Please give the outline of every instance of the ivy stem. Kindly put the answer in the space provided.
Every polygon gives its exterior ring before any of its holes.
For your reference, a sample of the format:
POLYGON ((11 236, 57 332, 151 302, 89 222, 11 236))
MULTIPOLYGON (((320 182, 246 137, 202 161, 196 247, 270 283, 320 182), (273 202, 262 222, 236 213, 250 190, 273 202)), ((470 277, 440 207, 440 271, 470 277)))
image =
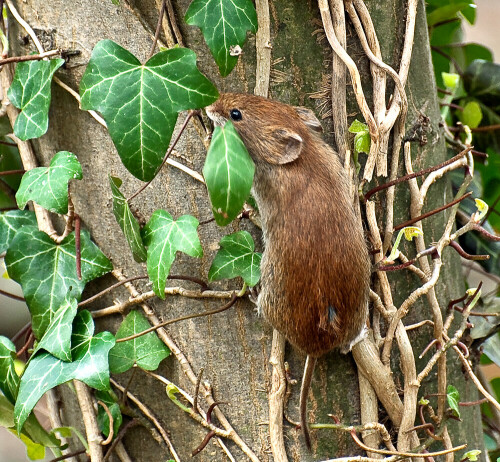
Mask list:
POLYGON ((7 297, 11 298, 15 300, 21 301, 25 301, 25 298, 0 289, 0 294, 7 297))
POLYGON ((62 54, 62 50, 56 49, 57 50, 52 50, 35 55, 31 55, 17 56, 1 59, 0 60, 0 66, 5 64, 21 62, 37 60, 42 60, 48 57, 54 56, 62 54))
MULTIPOLYGON (((162 168, 167 161, 169 157, 175 146, 179 140, 182 134, 186 128, 189 121, 198 111, 190 110, 179 131, 179 132, 173 142, 170 146, 160 167, 158 171, 162 168)), ((128 203, 143 191, 147 188, 154 179, 153 178, 142 186, 141 188, 134 193, 128 198, 126 200, 128 203)))
POLYGON ((166 0, 163 0, 160 11, 157 25, 153 42, 150 52, 146 60, 147 61, 153 56, 159 37, 161 29, 162 21, 166 11, 166 0))
POLYGON ((50 460, 49 462, 57 462, 62 461, 75 456, 86 453, 88 451, 84 448, 82 449, 71 453, 65 454, 63 455, 50 460))
MULTIPOLYGON (((108 287, 100 292, 85 300, 78 303, 79 308, 92 302, 109 292, 113 290, 118 287, 130 282, 141 279, 146 279, 150 277, 147 275, 141 275, 128 278, 118 282, 108 287)), ((201 292, 203 292, 210 289, 206 282, 198 278, 190 276, 182 275, 169 275, 166 279, 173 280, 184 280, 192 282, 197 284, 202 288, 201 292)))
POLYGON ((466 252, 465 251, 456 241, 450 241, 450 244, 449 242, 450 247, 457 251, 458 254, 464 258, 468 260, 478 261, 483 260, 488 260, 490 259, 490 255, 472 255, 466 252))
POLYGON ((472 190, 464 195, 441 207, 435 209, 405 222, 395 227, 393 231, 397 231, 403 228, 411 225, 423 219, 427 218, 444 210, 462 201, 471 195, 472 190))
POLYGON ((17 174, 24 174, 25 172, 25 170, 23 169, 18 169, 16 170, 12 170, 4 171, 0 172, 0 176, 14 175, 17 174))
POLYGON ((82 279, 81 266, 81 256, 80 225, 81 223, 79 215, 74 214, 74 219, 75 241, 75 245, 76 267, 76 271, 78 279, 80 280, 82 279))
POLYGON ((168 325, 174 323, 185 320, 194 318, 207 316, 219 313, 224 311, 232 307, 238 299, 238 295, 234 292, 230 301, 221 307, 210 311, 188 315, 163 322, 143 331, 128 337, 117 339, 116 343, 124 342, 130 340, 132 340, 146 334, 168 325))
POLYGON ((120 430, 116 437, 113 441, 111 445, 108 450, 104 456, 103 461, 105 462, 107 461, 117 445, 123 438, 128 430, 135 426, 139 425, 141 423, 135 418, 134 418, 128 422, 120 430))
POLYGON ((472 147, 468 147, 460 152, 460 153, 444 162, 432 167, 427 168, 419 171, 396 179, 378 186, 368 191, 364 196, 364 201, 368 201, 371 196, 376 193, 382 190, 386 189, 399 183, 407 181, 417 177, 422 176, 440 169, 458 160, 464 156, 470 151, 472 150, 472 147))

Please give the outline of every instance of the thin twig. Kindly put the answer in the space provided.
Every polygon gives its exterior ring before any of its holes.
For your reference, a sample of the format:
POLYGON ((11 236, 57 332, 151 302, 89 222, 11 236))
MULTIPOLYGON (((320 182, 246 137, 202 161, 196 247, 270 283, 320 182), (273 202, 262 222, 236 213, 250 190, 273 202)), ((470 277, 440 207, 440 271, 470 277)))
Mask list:
POLYGON ((195 387, 195 392, 193 396, 193 410, 198 413, 198 398, 201 381, 204 370, 204 368, 200 368, 197 378, 197 381, 195 387))
POLYGON ((21 62, 37 60, 42 60, 45 58, 62 54, 62 50, 57 49, 34 55, 17 56, 0 59, 0 66, 5 64, 21 62))
POLYGON ((102 406, 108 417, 109 424, 108 427, 109 431, 108 436, 105 440, 101 442, 101 445, 104 446, 108 445, 113 440, 114 434, 114 419, 111 413, 107 404, 100 400, 99 401, 98 399, 97 404, 102 406))
POLYGON ((136 276, 125 279, 114 284, 110 286, 98 293, 90 297, 89 298, 78 303, 78 307, 80 308, 94 301, 107 293, 124 284, 130 282, 140 279, 146 279, 150 276, 146 275, 142 275, 140 276, 136 276))
POLYGON ((443 451, 439 451, 430 453, 420 454, 405 452, 396 451, 396 452, 370 448, 364 445, 362 441, 356 435, 355 431, 351 431, 351 435, 356 444, 366 451, 374 452, 379 454, 390 455, 396 455, 402 457, 419 458, 425 455, 427 457, 435 457, 462 450, 466 448, 468 444, 465 444, 449 449, 443 451))
POLYGON ((150 52, 146 59, 147 62, 153 55, 159 38, 163 19, 165 14, 166 8, 166 0, 163 0, 162 3, 159 14, 159 17, 156 29, 155 34, 150 52))
POLYGON ((367 192, 364 196, 364 200, 366 201, 370 199, 372 195, 378 192, 387 188, 406 181, 425 175, 443 168, 462 158, 472 150, 472 147, 468 147, 455 156, 435 166, 424 169, 414 173, 409 174, 392 181, 385 183, 374 188, 367 192))
POLYGON ((14 294, 11 293, 4 290, 0 289, 0 295, 2 295, 11 298, 15 300, 21 301, 25 301, 25 298, 21 296, 14 294))
POLYGON ((139 337, 145 335, 158 329, 177 322, 189 319, 201 317, 208 316, 219 313, 225 311, 233 306, 238 299, 238 296, 236 292, 233 292, 233 296, 229 302, 218 308, 213 310, 201 313, 197 313, 180 317, 163 322, 141 332, 135 334, 128 337, 117 339, 116 342, 117 343, 128 341, 139 337))
POLYGON ((150 410, 134 395, 130 391, 126 391, 124 387, 122 386, 112 378, 110 378, 111 384, 123 393, 126 393, 128 399, 130 399, 139 409, 144 415, 147 419, 151 421, 158 431, 167 445, 170 451, 172 456, 176 462, 180 462, 180 459, 176 452, 170 439, 167 433, 158 420, 150 410))
POLYGON ((460 256, 468 260, 477 261, 481 261, 488 260, 490 259, 490 255, 484 254, 486 255, 473 255, 466 252, 465 251, 456 241, 451 241, 449 244, 460 256))
POLYGON ((462 201, 471 195, 472 195, 472 191, 471 191, 443 206, 442 206, 431 211, 425 213, 421 215, 396 226, 393 231, 397 231, 405 227, 410 226, 417 222, 429 217, 449 208, 458 203, 462 201))
POLYGON ((133 427, 139 424, 139 421, 136 419, 132 419, 123 426, 118 433, 117 436, 107 451, 104 457, 104 461, 102 462, 106 462, 109 458, 114 450, 116 446, 123 438, 128 430, 133 427))

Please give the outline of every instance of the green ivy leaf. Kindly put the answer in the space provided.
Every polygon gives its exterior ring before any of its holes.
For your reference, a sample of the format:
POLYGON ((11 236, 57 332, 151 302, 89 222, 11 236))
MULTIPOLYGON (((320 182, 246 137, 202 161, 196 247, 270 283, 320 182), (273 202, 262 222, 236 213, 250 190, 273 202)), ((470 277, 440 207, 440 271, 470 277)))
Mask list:
POLYGON ((75 239, 74 232, 67 236, 59 246, 46 234, 33 227, 25 226, 16 234, 6 255, 5 260, 8 273, 12 279, 21 284, 25 298, 32 316, 32 329, 36 338, 41 339, 55 313, 64 301, 67 294, 79 300, 86 283, 111 271, 113 266, 106 257, 90 239, 89 233, 85 230, 81 230, 81 262, 82 280, 78 279, 76 272, 75 239))
POLYGON ((100 112, 106 121, 110 135, 125 167, 135 176, 144 181, 149 181, 154 177, 162 162, 174 129, 178 113, 183 110, 199 108, 209 105, 217 99, 218 93, 215 87, 196 67, 196 54, 187 48, 176 48, 158 53, 142 65, 136 57, 129 52, 110 40, 102 40, 94 47, 91 58, 80 84, 81 103, 82 109, 92 109, 100 112))
POLYGON ((427 20, 429 28, 440 22, 455 18, 459 12, 468 8, 471 2, 467 1, 458 3, 448 4, 435 9, 427 15, 427 20))
POLYGON ((246 40, 247 31, 249 30, 254 34, 257 30, 258 24, 256 10, 251 0, 193 0, 186 13, 185 20, 188 24, 198 26, 201 30, 208 46, 219 68, 221 75, 225 78, 232 70, 238 61, 238 53, 233 52, 235 47, 242 47, 246 40))
POLYGON ((38 226, 34 212, 27 210, 13 210, 0 213, 0 253, 6 252, 10 245, 16 233, 24 226, 38 226))
POLYGON ((169 272, 177 251, 181 251, 193 257, 201 257, 203 252, 197 232, 197 228, 199 224, 198 220, 192 216, 188 215, 181 216, 177 221, 174 221, 171 215, 167 212, 163 210, 157 210, 153 214, 149 221, 142 231, 142 235, 143 241, 147 247, 147 271, 150 278, 153 283, 153 290, 161 299, 165 298, 164 290, 169 272))
POLYGON ((16 200, 19 208, 23 210, 28 201, 32 200, 42 207, 56 213, 64 214, 68 212, 68 184, 71 179, 82 179, 82 171, 80 163, 75 155, 67 151, 59 151, 52 159, 49 167, 39 167, 28 171, 23 176, 19 189, 16 194, 16 200))
POLYGON ((113 198, 113 212, 118 223, 130 247, 135 261, 138 262, 142 262, 146 261, 147 255, 140 233, 140 226, 137 220, 131 212, 129 205, 124 196, 119 189, 122 183, 121 179, 111 176, 109 177, 113 198))
POLYGON ((14 417, 13 412, 14 406, 4 395, 0 394, 0 426, 6 428, 10 428, 14 426, 14 417))
POLYGON ((101 332, 94 336, 94 325, 91 315, 88 311, 81 311, 76 317, 73 324, 72 345, 71 355, 73 362, 64 362, 45 352, 40 353, 32 358, 21 379, 18 396, 14 410, 16 427, 19 432, 29 414, 43 394, 52 388, 73 379, 77 379, 98 390, 109 389, 109 375, 108 354, 115 342, 113 335, 108 332, 101 332))
MULTIPOLYGON (((113 433, 115 439, 117 436, 123 420, 122 414, 118 402, 109 390, 95 391, 95 398, 108 406, 108 409, 113 419, 113 433)), ((110 423, 108 414, 102 405, 98 404, 97 420, 99 428, 106 438, 109 436, 109 425, 110 423)))
POLYGON ((368 125, 356 119, 351 123, 351 124, 348 129, 349 132, 354 134, 361 133, 369 132, 369 130, 368 125))
MULTIPOLYGON (((0 208, 5 209, 10 209, 18 207, 12 194, 8 194, 6 192, 17 191, 22 177, 22 173, 14 174, 4 175, 0 176, 0 183, 7 185, 10 188, 0 188, 0 208)), ((13 146, 9 144, 0 144, 0 172, 4 172, 12 170, 22 170, 23 167, 17 146, 13 146)), ((0 133, 1 135, 4 129, 2 121, 8 117, 0 117, 0 133)), ((0 135, 0 141, 3 141, 7 143, 12 143, 12 140, 0 135)), ((7 133, 13 133, 11 128, 7 133)))
POLYGON ((442 76, 443 82, 445 86, 447 89, 452 91, 457 89, 460 83, 460 75, 455 73, 442 72, 442 76))
POLYGON ((462 460, 469 460, 472 462, 474 462, 478 460, 478 456, 481 454, 481 450, 474 449, 476 450, 471 450, 467 452, 463 455, 462 460))
POLYGON ((467 68, 464 73, 464 85, 465 89, 469 95, 474 96, 481 100, 490 107, 494 108, 500 105, 500 64, 494 63, 478 59, 472 62, 467 68))
POLYGON ((452 385, 448 385, 447 390, 447 400, 448 404, 450 407, 454 412, 459 419, 460 417, 460 413, 458 404, 460 400, 460 396, 458 390, 452 385))
POLYGON ((19 437, 26 447, 26 451, 27 457, 31 460, 40 460, 45 459, 46 451, 44 446, 33 441, 27 436, 22 433, 19 437))
MULTIPOLYGON (((493 362, 498 366, 500 363, 500 336, 497 332, 497 334, 493 335, 486 340, 483 344, 484 345, 483 350, 484 354, 493 362)), ((499 305, 498 300, 497 301, 497 306, 499 305)))
POLYGON ((42 445, 42 447, 60 447, 61 443, 54 435, 46 431, 39 422, 34 414, 31 414, 25 423, 20 437, 14 429, 14 404, 9 401, 6 397, 0 394, 0 426, 9 429, 12 433, 21 438, 26 436, 32 444, 42 445))
MULTIPOLYGON (((110 369, 113 374, 122 373, 128 370, 136 364, 139 367, 146 370, 156 370, 160 362, 167 357, 170 353, 169 349, 160 340, 154 331, 128 341, 117 343, 110 352, 109 359, 110 369)), ((122 323, 115 337, 116 340, 134 335, 152 327, 145 317, 139 311, 131 311, 122 323)))
POLYGON ((255 247, 253 239, 247 231, 241 231, 225 236, 221 239, 220 244, 221 248, 216 255, 210 268, 208 276, 210 281, 224 279, 229 279, 241 276, 248 286, 253 286, 257 284, 260 279, 261 274, 260 270, 261 254, 254 251, 255 247))
POLYGON ((53 59, 48 61, 42 60, 21 62, 17 64, 14 79, 7 93, 8 97, 12 104, 22 111, 17 118, 14 125, 14 132, 17 137, 22 140, 26 140, 39 137, 46 133, 48 126, 48 114, 51 98, 51 86, 52 78, 56 70, 63 65, 64 59, 53 59))
POLYGON ((238 215, 245 201, 249 196, 255 170, 254 164, 243 142, 230 121, 222 127, 216 125, 203 169, 203 173, 212 205, 213 214, 219 226, 224 226, 228 224, 238 215))
POLYGON ((468 101, 464 106, 462 111, 456 111, 459 117, 463 124, 468 125, 472 129, 478 127, 481 122, 482 118, 482 113, 481 108, 478 102, 474 101, 468 101))
POLYGON ((5 397, 13 404, 15 403, 19 386, 20 379, 15 370, 16 349, 14 344, 6 337, 0 335, 0 389, 5 397))
POLYGON ((369 131, 368 125, 357 120, 354 120, 348 129, 349 133, 355 133, 354 142, 354 151, 356 155, 362 152, 365 153, 369 153, 370 149, 371 139, 369 131))
POLYGON ((64 301, 58 310, 54 314, 43 336, 32 354, 33 357, 39 351, 43 349, 57 358, 67 362, 71 361, 71 345, 72 323, 77 313, 77 303, 76 299, 68 297, 64 301))

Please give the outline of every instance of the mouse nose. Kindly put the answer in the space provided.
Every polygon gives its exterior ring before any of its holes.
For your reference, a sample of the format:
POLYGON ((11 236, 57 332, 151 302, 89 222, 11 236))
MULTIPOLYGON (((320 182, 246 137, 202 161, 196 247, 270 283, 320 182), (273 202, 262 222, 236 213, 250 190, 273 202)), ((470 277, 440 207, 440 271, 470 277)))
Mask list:
POLYGON ((220 114, 216 109, 214 104, 211 105, 206 107, 205 110, 207 114, 207 115, 214 123, 214 125, 219 126, 223 126, 227 120, 227 119, 220 114))

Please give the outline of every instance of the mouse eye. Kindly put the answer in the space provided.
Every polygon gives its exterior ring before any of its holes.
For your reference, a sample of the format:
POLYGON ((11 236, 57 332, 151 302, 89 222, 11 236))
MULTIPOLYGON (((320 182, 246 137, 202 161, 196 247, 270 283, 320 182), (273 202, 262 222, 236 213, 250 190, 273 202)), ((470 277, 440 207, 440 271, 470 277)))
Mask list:
POLYGON ((230 116, 232 120, 237 121, 241 120, 242 119, 242 115, 240 111, 237 109, 232 109, 230 112, 230 116))

